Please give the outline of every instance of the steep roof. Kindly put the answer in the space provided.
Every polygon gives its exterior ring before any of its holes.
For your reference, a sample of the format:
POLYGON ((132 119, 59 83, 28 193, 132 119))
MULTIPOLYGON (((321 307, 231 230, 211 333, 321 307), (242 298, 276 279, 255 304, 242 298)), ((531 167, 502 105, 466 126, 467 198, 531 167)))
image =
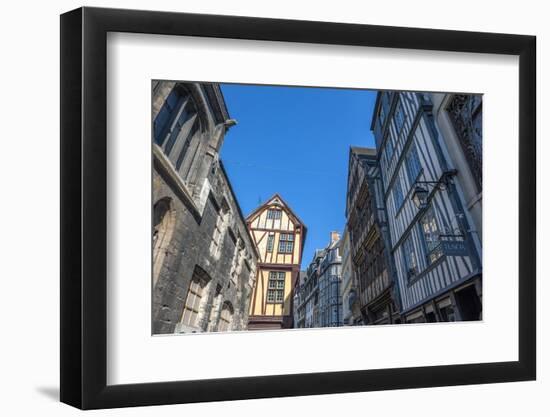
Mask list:
POLYGON ((349 187, 349 181, 351 173, 352 158, 355 156, 360 160, 370 159, 372 160, 377 157, 377 152, 375 148, 362 147, 354 146, 350 146, 349 152, 348 167, 348 174, 347 183, 349 187))
POLYGON ((261 204, 246 217, 246 220, 248 224, 253 220, 255 216, 268 206, 272 204, 278 204, 285 208, 292 217, 299 223, 303 230, 301 236, 302 238, 301 251, 303 254, 307 232, 307 228, 305 224, 286 202, 278 193, 276 193, 273 195, 263 203, 261 204))
MULTIPOLYGON (((346 186, 349 193, 350 180, 352 172, 352 163, 354 156, 358 161, 369 160, 375 160, 377 157, 377 152, 375 148, 364 147, 354 146, 350 146, 349 152, 348 165, 348 172, 346 186)), ((348 198, 346 198, 346 209, 345 213, 347 218, 348 212, 348 198)))
POLYGON ((284 207, 296 220, 305 230, 307 228, 305 224, 286 202, 278 193, 276 193, 268 199, 263 203, 261 204, 246 217, 247 222, 250 222, 257 214, 268 206, 274 204, 278 204, 284 207))

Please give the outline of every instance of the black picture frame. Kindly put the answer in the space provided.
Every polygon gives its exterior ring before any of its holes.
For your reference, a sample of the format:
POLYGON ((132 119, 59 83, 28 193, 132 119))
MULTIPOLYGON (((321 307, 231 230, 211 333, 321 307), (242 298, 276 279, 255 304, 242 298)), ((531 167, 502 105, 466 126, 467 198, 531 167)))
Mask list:
POLYGON ((81 409, 90 409, 290 396, 534 380, 536 376, 536 133, 536 38, 532 36, 288 20, 146 11, 93 8, 85 7, 61 15, 61 366, 61 401, 81 409), (500 54, 519 56, 519 286, 519 361, 507 362, 334 372, 233 378, 108 386, 106 382, 107 368, 107 284, 107 182, 106 41, 108 32, 120 32, 276 41, 500 54))

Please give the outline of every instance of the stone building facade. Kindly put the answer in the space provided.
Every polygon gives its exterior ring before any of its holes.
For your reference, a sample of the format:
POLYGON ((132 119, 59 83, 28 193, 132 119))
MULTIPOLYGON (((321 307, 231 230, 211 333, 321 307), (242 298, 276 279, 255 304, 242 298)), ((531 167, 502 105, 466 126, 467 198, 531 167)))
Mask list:
POLYGON ((254 287, 258 254, 247 228, 246 223, 219 156, 219 152, 229 128, 236 123, 230 118, 219 85, 211 83, 187 83, 155 81, 152 87, 153 145, 153 206, 152 325, 154 334, 236 330, 247 330, 251 292, 254 287))

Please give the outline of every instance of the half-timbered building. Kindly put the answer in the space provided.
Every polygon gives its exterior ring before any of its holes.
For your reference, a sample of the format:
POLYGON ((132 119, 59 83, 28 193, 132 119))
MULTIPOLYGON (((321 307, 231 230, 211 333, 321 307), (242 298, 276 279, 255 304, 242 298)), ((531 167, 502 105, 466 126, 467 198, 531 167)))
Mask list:
POLYGON ((396 275, 402 306, 402 313, 406 322, 422 322, 468 320, 477 320, 481 318, 481 242, 466 200, 463 185, 456 178, 463 174, 464 166, 458 165, 450 155, 448 142, 433 113, 433 95, 423 93, 382 91, 378 93, 371 127, 375 137, 382 182, 382 194, 387 209, 390 237, 389 241, 396 268, 396 275))
POLYGON ((386 211, 381 178, 377 161, 376 150, 371 148, 350 147, 349 159, 348 178, 346 209, 347 227, 350 243, 350 255, 353 272, 357 283, 357 299, 353 299, 350 307, 353 308, 353 304, 358 304, 364 324, 388 324, 400 322, 400 302, 398 288, 395 283, 395 270, 392 257, 389 251, 390 244, 386 211))
POLYGON ((257 251, 246 226, 245 220, 219 156, 219 152, 229 128, 236 123, 230 117, 219 85, 211 83, 187 83, 154 81, 152 86, 153 164, 152 286, 153 292, 152 326, 154 334, 179 333, 192 333, 212 331, 246 330, 248 322, 249 303, 256 274, 257 251))
POLYGON ((302 254, 307 230, 304 224, 280 195, 276 194, 247 216, 247 224, 254 242, 258 249, 259 253, 256 282, 250 305, 249 330, 260 329, 280 329, 293 327, 293 309, 294 287, 299 276, 302 254))

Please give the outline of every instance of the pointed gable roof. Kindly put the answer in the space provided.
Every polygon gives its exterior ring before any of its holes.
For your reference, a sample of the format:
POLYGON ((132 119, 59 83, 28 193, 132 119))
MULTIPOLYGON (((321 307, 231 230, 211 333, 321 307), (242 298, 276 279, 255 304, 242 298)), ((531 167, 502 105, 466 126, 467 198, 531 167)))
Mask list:
POLYGON ((246 217, 246 222, 251 222, 255 217, 258 214, 266 208, 266 207, 274 205, 283 208, 306 230, 306 226, 302 220, 296 214, 280 195, 276 193, 268 199, 263 203, 261 204, 246 217))
POLYGON ((347 179, 346 206, 345 215, 348 216, 349 191, 352 174, 352 167, 354 162, 359 162, 359 163, 363 160, 370 160, 374 161, 377 157, 377 152, 375 148, 364 147, 354 146, 349 146, 348 168, 347 179))
POLYGON ((302 229, 302 239, 301 252, 303 252, 305 240, 307 232, 307 228, 305 224, 296 214, 280 195, 281 194, 276 193, 268 199, 262 204, 261 204, 246 217, 246 221, 249 226, 253 219, 267 207, 273 205, 277 205, 284 209, 292 217, 299 223, 302 229))

